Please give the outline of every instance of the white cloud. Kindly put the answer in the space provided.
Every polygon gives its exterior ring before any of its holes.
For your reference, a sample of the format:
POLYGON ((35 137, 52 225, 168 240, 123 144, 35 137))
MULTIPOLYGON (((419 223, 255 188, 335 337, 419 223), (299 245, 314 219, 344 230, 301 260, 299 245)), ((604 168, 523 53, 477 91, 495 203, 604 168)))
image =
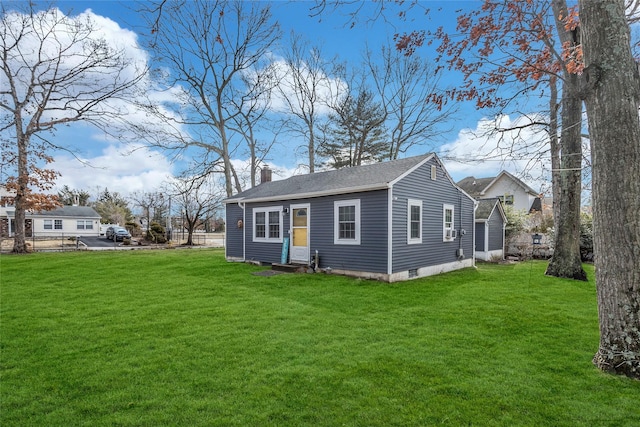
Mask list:
POLYGON ((278 90, 273 91, 270 98, 270 107, 272 111, 282 113, 289 113, 292 109, 296 114, 300 114, 303 108, 308 111, 310 107, 309 97, 313 96, 317 100, 313 110, 320 115, 325 115, 331 113, 330 105, 347 93, 348 87, 347 83, 341 79, 329 76, 321 70, 313 69, 305 63, 296 71, 298 78, 294 78, 291 68, 283 58, 275 58, 270 68, 278 84, 278 90), (299 83, 304 83, 303 95, 300 95, 300 91, 297 87, 299 83))
POLYGON ((550 187, 550 161, 548 153, 548 137, 546 131, 538 126, 528 126, 535 118, 521 116, 514 118, 507 116, 501 116, 494 119, 481 119, 477 124, 475 129, 464 129, 459 132, 457 138, 454 142, 442 145, 438 154, 443 160, 448 171, 456 181, 468 176, 474 176, 478 178, 496 176, 500 171, 505 170, 519 177, 533 188, 545 190, 550 187), (492 132, 496 129, 512 129, 501 132, 492 132))
POLYGON ((57 180, 57 186, 53 191, 58 191, 65 185, 72 189, 85 190, 92 194, 97 190, 107 189, 125 196, 137 191, 151 192, 159 190, 162 184, 173 176, 172 164, 161 154, 142 146, 108 145, 99 156, 88 158, 83 158, 81 162, 72 157, 66 156, 58 157, 51 166, 63 175, 57 180))

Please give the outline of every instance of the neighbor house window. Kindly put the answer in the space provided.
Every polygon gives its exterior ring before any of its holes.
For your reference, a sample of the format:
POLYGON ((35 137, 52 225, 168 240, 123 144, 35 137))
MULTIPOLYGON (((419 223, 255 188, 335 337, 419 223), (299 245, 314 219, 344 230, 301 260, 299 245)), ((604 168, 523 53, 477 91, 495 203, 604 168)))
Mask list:
POLYGON ((360 199, 339 201, 334 202, 334 244, 360 244, 360 199))
POLYGON ((422 201, 418 200, 408 199, 408 216, 407 220, 408 230, 407 240, 408 244, 413 244, 422 243, 422 201))
POLYGON ((498 200, 499 199, 506 205, 513 205, 514 201, 514 196, 512 195, 506 194, 502 196, 498 196, 498 200))
POLYGON ((277 207, 257 208, 253 209, 254 221, 254 229, 253 240, 255 241, 270 242, 282 242, 282 231, 283 227, 282 218, 282 206, 277 207))
POLYGON ((443 205, 443 241, 453 241, 456 237, 456 233, 454 221, 454 205, 443 205))
POLYGON ((92 230, 93 228, 93 222, 89 220, 78 220, 77 223, 77 230, 92 230))
POLYGON ((54 229, 58 230, 62 230, 62 220, 54 220, 54 229))
POLYGON ((47 230, 52 230, 53 228, 53 220, 48 219, 50 220, 45 219, 44 222, 44 229, 47 230))

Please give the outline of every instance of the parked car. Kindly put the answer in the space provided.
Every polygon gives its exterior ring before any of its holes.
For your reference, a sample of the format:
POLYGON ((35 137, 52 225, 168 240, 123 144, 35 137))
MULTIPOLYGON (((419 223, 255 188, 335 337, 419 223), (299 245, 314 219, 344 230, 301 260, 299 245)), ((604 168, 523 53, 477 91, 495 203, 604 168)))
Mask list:
POLYGON ((107 228, 105 235, 108 240, 123 241, 125 238, 130 239, 132 235, 123 227, 116 227, 112 226, 107 228))
POLYGON ((121 241, 125 239, 129 239, 132 237, 130 233, 124 228, 120 228, 115 231, 115 237, 116 241, 121 241))

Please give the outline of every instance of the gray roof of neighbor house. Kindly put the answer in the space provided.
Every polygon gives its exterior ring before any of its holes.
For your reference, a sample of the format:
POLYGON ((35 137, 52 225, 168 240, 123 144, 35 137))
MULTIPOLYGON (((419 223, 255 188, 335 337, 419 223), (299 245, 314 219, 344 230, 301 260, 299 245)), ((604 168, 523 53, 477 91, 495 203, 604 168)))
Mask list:
POLYGON ((489 199, 483 199, 478 201, 478 203, 475 216, 476 220, 488 220, 497 204, 500 205, 499 199, 495 198, 489 199))
POLYGON ((483 178, 476 178, 472 176, 467 177, 458 182, 457 185, 467 193, 475 198, 482 197, 489 187, 502 176, 505 175, 518 185, 523 188, 524 191, 537 196, 537 192, 521 180, 510 173, 506 171, 502 171, 498 176, 483 178))
POLYGON ((224 203, 243 201, 261 201, 315 197, 326 195, 340 194, 388 188, 389 184, 396 180, 434 155, 432 152, 424 155, 366 165, 310 174, 298 175, 282 180, 263 183, 226 199, 224 203))
POLYGON ((31 212, 27 213, 27 216, 34 217, 72 217, 97 218, 101 218, 100 214, 97 213, 92 207, 84 206, 63 206, 61 207, 47 211, 31 212))

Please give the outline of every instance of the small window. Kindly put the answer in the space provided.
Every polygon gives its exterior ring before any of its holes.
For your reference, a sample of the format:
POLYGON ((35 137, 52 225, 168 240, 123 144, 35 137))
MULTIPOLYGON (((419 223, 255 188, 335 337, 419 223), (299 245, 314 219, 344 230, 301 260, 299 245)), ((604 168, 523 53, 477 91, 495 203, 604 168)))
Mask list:
POLYGON ((344 201, 338 201, 334 202, 334 244, 360 244, 360 200, 348 200, 344 201))
POLYGON ((453 241, 456 237, 456 233, 454 221, 454 205, 443 205, 443 241, 453 241))
POLYGON ((407 236, 407 244, 417 244, 422 243, 422 201, 418 200, 408 199, 408 212, 407 225, 408 229, 407 236))
POLYGON ((62 230, 63 229, 62 224, 62 220, 54 220, 54 229, 58 230, 62 230))
POLYGON ((253 210, 254 220, 254 229, 253 240, 255 241, 268 242, 282 242, 282 231, 283 227, 282 218, 282 206, 276 206, 278 207, 256 208, 253 210))
POLYGON ((44 229, 47 230, 52 230, 53 228, 53 221, 49 219, 45 219, 44 222, 44 229))
POLYGON ((432 165, 431 168, 431 180, 436 181, 437 177, 437 167, 434 165, 432 165))

